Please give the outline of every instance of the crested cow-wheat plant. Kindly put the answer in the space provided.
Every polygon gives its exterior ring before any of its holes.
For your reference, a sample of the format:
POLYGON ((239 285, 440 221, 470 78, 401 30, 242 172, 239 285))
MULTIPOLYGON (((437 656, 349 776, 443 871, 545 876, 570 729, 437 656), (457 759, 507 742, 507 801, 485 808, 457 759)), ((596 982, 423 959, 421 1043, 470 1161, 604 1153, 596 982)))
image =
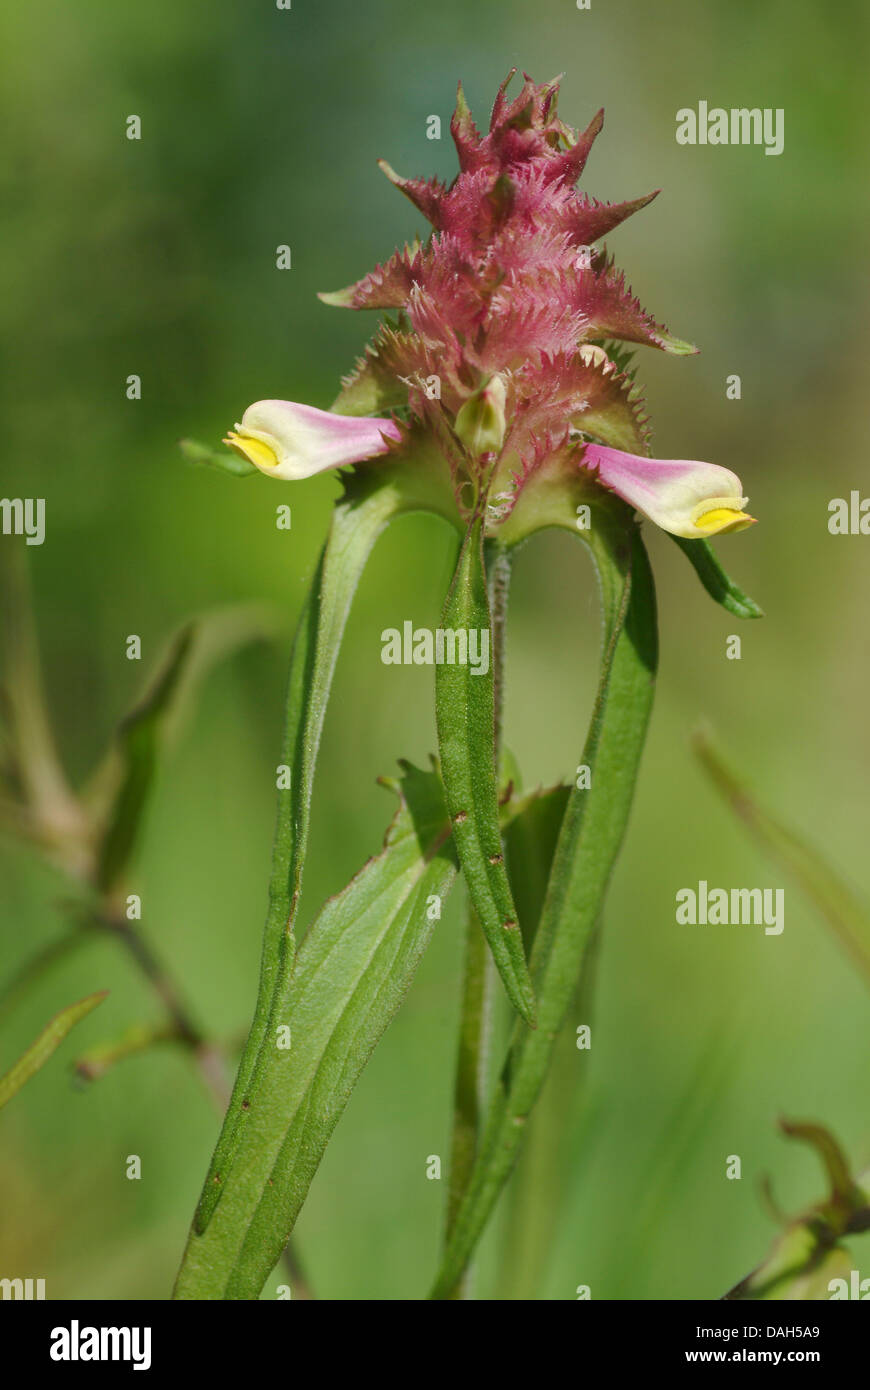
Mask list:
POLYGON ((328 412, 288 400, 263 400, 249 406, 225 440, 232 451, 214 461, 283 482, 340 469, 343 487, 297 632, 291 660, 276 837, 258 999, 230 1103, 192 1224, 175 1291, 180 1299, 256 1299, 286 1244, 333 1129, 374 1046, 395 1015, 455 878, 463 877, 470 905, 445 1242, 431 1296, 457 1297, 479 1236, 511 1171, 582 968, 625 828, 652 702, 657 656, 654 587, 641 529, 644 518, 675 536, 710 593, 739 617, 760 612, 723 574, 708 538, 751 525, 740 479, 716 463, 651 458, 648 422, 630 358, 637 345, 679 356, 695 350, 644 311, 600 241, 655 194, 611 205, 575 189, 602 123, 601 112, 578 134, 557 115, 558 81, 538 86, 529 77, 509 99, 510 75, 497 94, 488 132, 480 135, 460 89, 452 130, 461 169, 451 185, 387 174, 432 226, 428 238, 404 247, 349 289, 321 296, 330 305, 385 311, 383 322, 328 412), (326 906, 300 941, 296 929, 316 760, 331 680, 354 591, 376 538, 395 517, 411 511, 432 513, 456 532, 458 556, 437 634, 421 634, 418 660, 434 663, 437 756, 428 772, 406 764, 394 786, 400 804, 380 853, 326 906), (500 743, 504 633, 512 556, 529 536, 547 527, 564 528, 587 546, 598 572, 603 618, 600 679, 576 785, 522 797, 502 767, 500 743), (480 1115, 472 1102, 487 1025, 480 983, 489 951, 515 1014, 507 1057, 480 1115), (508 856, 506 842, 534 849, 549 866, 545 887, 531 894, 521 851, 508 856))

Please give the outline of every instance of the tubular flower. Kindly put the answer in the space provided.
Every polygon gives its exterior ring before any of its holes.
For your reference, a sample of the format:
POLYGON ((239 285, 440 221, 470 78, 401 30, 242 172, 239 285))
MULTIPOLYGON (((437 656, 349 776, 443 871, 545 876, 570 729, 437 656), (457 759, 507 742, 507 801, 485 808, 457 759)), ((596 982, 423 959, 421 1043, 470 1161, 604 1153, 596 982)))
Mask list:
POLYGON ((277 400, 266 400, 253 403, 223 441, 241 456, 265 473, 283 480, 299 480, 325 470, 349 464, 387 452, 391 443, 401 439, 400 429, 389 419, 351 419, 301 404, 277 400))
POLYGON ((437 180, 403 179, 382 161, 384 172, 432 225, 428 241, 406 246, 356 284, 320 298, 338 306, 392 311, 395 318, 382 324, 327 414, 287 402, 261 402, 249 409, 227 441, 264 472, 290 479, 389 453, 414 454, 425 436, 448 473, 460 520, 485 504, 487 531, 520 534, 531 524, 570 523, 575 496, 613 492, 665 529, 683 537, 704 537, 750 525, 741 485, 734 473, 710 463, 650 459, 648 420, 622 344, 645 345, 679 356, 696 351, 645 312, 598 241, 652 199, 656 192, 624 202, 602 203, 574 188, 604 120, 600 111, 581 134, 557 117, 558 80, 538 86, 528 76, 513 101, 505 93, 513 71, 499 89, 487 134, 479 134, 460 88, 451 128, 461 170, 449 188, 437 180))
POLYGON ((724 468, 707 463, 683 460, 659 460, 642 457, 588 443, 583 451, 583 467, 596 469, 598 480, 665 530, 686 538, 705 538, 718 533, 744 529, 755 521, 743 511, 747 501, 737 476, 724 468))

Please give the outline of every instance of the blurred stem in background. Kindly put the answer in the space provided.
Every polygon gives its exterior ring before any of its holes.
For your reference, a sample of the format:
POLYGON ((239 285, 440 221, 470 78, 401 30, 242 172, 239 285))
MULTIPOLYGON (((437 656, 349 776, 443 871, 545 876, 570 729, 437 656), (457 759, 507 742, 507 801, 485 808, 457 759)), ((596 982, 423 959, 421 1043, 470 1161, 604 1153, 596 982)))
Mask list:
MULTIPOLYGON (((493 1020, 494 964, 481 926, 472 905, 468 902, 466 910, 465 954, 454 1088, 453 1117, 450 1150, 445 1241, 449 1242, 460 1206, 474 1167, 485 1108, 486 1082, 493 1020)), ((472 1271, 469 1267, 451 1295, 457 1299, 470 1297, 472 1271)))
POLYGON ((858 1298, 862 1295, 855 1287, 854 1259, 841 1243, 843 1237, 870 1231, 870 1167, 852 1179, 846 1157, 833 1135, 820 1125, 782 1119, 779 1126, 785 1135, 809 1143, 818 1154, 829 1180, 830 1190, 828 1198, 793 1220, 785 1223, 785 1229, 762 1264, 723 1296, 727 1300, 823 1300, 833 1298, 858 1298))
MULTIPOLYGON (((782 1133, 810 1144, 817 1151, 831 1183, 829 1199, 790 1221, 780 1216, 785 1229, 762 1264, 723 1297, 730 1300, 829 1299, 835 1281, 851 1281, 853 1260, 839 1243, 844 1236, 870 1230, 870 1168, 853 1180, 843 1151, 834 1136, 819 1124, 780 1120, 782 1133)), ((870 914, 818 850, 761 805, 752 794, 745 779, 730 768, 707 728, 698 729, 692 736, 692 748, 711 781, 760 846, 794 877, 802 891, 817 909, 864 978, 870 985, 870 914)), ((836 1296, 859 1297, 856 1292, 836 1296)))
MULTIPOLYGON (((177 634, 168 658, 139 703, 123 721, 116 747, 110 749, 86 791, 78 796, 69 785, 57 753, 42 680, 27 572, 20 553, 5 546, 0 555, 4 642, 0 711, 3 735, 0 804, 2 830, 26 840, 61 871, 77 891, 75 897, 60 902, 69 928, 27 960, 0 990, 0 1015, 8 1010, 52 968, 98 934, 118 942, 160 1001, 166 1014, 164 1021, 133 1024, 122 1037, 88 1050, 74 1065, 79 1078, 93 1081, 118 1062, 165 1042, 179 1045, 188 1053, 219 1114, 224 1113, 232 1090, 224 1051, 205 1036, 178 986, 143 933, 139 917, 126 913, 130 883, 126 872, 140 841, 168 724, 184 686, 190 687, 220 655, 270 634, 272 623, 258 607, 213 614, 177 634)), ((288 1248, 285 1259, 298 1298, 312 1297, 295 1253, 288 1248)))
POLYGON ((2 606, 3 674, 0 690, 0 728, 2 735, 2 771, 0 775, 0 827, 34 842, 73 877, 84 874, 90 862, 89 827, 83 809, 69 786, 58 757, 45 700, 33 617, 28 573, 21 549, 4 546, 0 552, 0 602, 2 606))
POLYGON ((818 910, 863 976, 866 984, 870 984, 870 913, 817 849, 761 805, 753 795, 745 779, 731 769, 706 728, 700 728, 692 735, 692 747, 702 766, 723 798, 744 824, 750 835, 770 856, 793 876, 808 899, 818 910))

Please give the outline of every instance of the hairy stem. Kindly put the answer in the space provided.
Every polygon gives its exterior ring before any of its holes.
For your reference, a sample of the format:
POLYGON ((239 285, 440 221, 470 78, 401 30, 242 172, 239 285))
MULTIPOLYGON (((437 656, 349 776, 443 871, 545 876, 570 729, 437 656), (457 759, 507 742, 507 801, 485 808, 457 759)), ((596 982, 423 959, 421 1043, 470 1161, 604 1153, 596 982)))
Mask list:
MULTIPOLYGON (((473 1171, 481 1133, 493 1018, 494 964, 479 920, 470 902, 467 909, 465 956, 454 1090, 454 1103, 445 1241, 449 1243, 457 1215, 473 1171)), ((484 547, 491 618, 491 639, 494 697, 494 756, 497 766, 501 751, 504 699, 505 646, 511 564, 509 550, 488 541, 484 547)), ((467 1298, 470 1293, 470 1270, 466 1272, 453 1289, 451 1298, 467 1298)))
POLYGON ((500 1251, 497 1297, 501 1301, 527 1301, 540 1296, 540 1289, 572 1179, 571 1146, 580 1141, 589 1117, 584 1103, 590 1052, 578 1051, 572 1023, 591 1024, 601 933, 600 919, 592 934, 569 1013, 555 1043, 547 1079, 530 1118, 522 1152, 507 1188, 500 1251))
MULTIPOLYGON (((484 1099, 492 1017, 493 969, 492 960, 480 923, 472 906, 468 904, 462 995, 454 1087, 454 1099, 445 1241, 449 1242, 460 1206, 468 1186, 476 1158, 484 1109, 484 1099)), ((468 1297, 471 1279, 466 1277, 458 1283, 451 1296, 457 1298, 468 1297)))
POLYGON ((572 791, 563 820, 531 962, 538 1007, 538 1027, 534 1030, 515 1025, 509 1053, 494 1094, 474 1171, 431 1295, 435 1299, 448 1299, 466 1267, 516 1159, 526 1121, 547 1076, 553 1048, 575 988, 625 830, 651 705, 657 657, 654 590, 648 561, 639 532, 627 516, 603 511, 588 541, 598 568, 605 622, 601 679, 582 760, 591 770, 591 789, 572 791))

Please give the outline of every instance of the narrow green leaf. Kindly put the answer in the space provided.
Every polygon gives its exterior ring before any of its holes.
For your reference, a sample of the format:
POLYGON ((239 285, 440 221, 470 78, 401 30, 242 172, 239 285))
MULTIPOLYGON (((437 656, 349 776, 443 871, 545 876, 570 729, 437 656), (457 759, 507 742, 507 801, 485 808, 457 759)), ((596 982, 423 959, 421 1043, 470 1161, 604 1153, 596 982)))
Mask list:
POLYGON ((108 991, 98 991, 68 1006, 52 1018, 34 1041, 14 1064, 0 1079, 0 1110, 14 1096, 33 1075, 43 1067, 72 1028, 104 1000, 108 991))
POLYGON ((527 954, 531 953, 544 902, 559 833, 570 793, 570 787, 559 786, 543 791, 536 791, 522 798, 512 811, 503 832, 506 855, 527 954))
POLYGON ((337 897, 329 900, 300 945, 294 969, 272 1017, 276 1031, 269 1036, 257 1077, 247 1096, 247 1122, 238 1134, 234 1161, 228 1173, 214 1174, 223 1195, 204 1234, 192 1232, 174 1296, 181 1299, 255 1299, 285 1244, 330 1137, 366 1061, 397 1010, 437 921, 433 900, 444 900, 457 871, 443 795, 437 776, 406 765, 401 782, 391 784, 400 795, 400 808, 381 850, 337 897))
POLYGON ((218 450, 192 439, 181 439, 179 443, 179 447, 186 460, 195 465, 213 468, 233 476, 247 476, 258 471, 255 466, 230 450, 218 450))
POLYGON ((107 819, 107 828, 101 845, 97 873, 97 885, 103 892, 114 886, 128 863, 155 777, 163 718, 171 704, 190 654, 194 629, 192 624, 185 627, 177 637, 164 668, 142 701, 123 721, 120 731, 123 774, 107 819))
POLYGON ((538 1004, 538 1028, 532 1032, 515 1023, 511 1047, 492 1100, 477 1163, 432 1292, 433 1299, 450 1298, 516 1159, 525 1122, 545 1079, 552 1051, 578 978, 625 829, 652 701, 657 655, 654 586, 640 532, 627 521, 602 509, 599 521, 586 536, 597 562, 605 621, 604 651, 598 693, 582 761, 591 768, 591 789, 572 789, 560 832, 547 893, 530 963, 538 1004))
MULTIPOLYGON (((445 1241, 449 1241, 458 1212, 473 1171, 485 1105, 490 1036, 493 1018, 494 963, 472 903, 466 902, 465 945, 461 987, 460 1016, 453 1093, 453 1106, 446 1201, 445 1241)), ((467 1280, 462 1280, 452 1294, 458 1298, 468 1296, 467 1280)))
MULTIPOLYGON (((551 1056, 546 1080, 524 1133, 522 1151, 506 1190, 501 1222, 497 1283, 488 1295, 498 1301, 531 1299, 539 1295, 559 1225, 564 1218, 565 1203, 577 1174, 578 1121, 585 1111, 585 1079, 591 1054, 578 1052, 574 1032, 566 1019, 551 1056)), ((528 954, 532 951, 570 788, 563 785, 522 798, 514 809, 516 813, 503 831, 508 864, 528 954)), ((591 941, 569 1010, 572 1022, 592 1023, 591 998, 597 954, 591 941)))
POLYGON ((482 520, 474 520, 465 538, 442 618, 444 631, 485 634, 490 658, 486 672, 467 663, 442 662, 436 666, 436 715, 441 770, 457 851, 472 902, 511 1002, 526 1022, 534 1027, 535 1003, 524 952, 522 934, 509 883, 500 832, 495 754, 494 670, 491 645, 491 621, 483 556, 482 520))
POLYGON ((294 927, 308 837, 315 765, 337 657, 353 596, 374 543, 389 521, 408 506, 407 498, 386 480, 379 486, 360 480, 334 508, 330 529, 299 623, 291 656, 283 741, 279 763, 290 769, 289 787, 279 787, 277 818, 257 1005, 225 1120, 205 1183, 195 1219, 197 1231, 203 1233, 220 1199, 247 1111, 243 1106, 252 1089, 270 1027, 274 1005, 283 990, 295 957, 294 927))
POLYGON ((689 539, 671 534, 672 539, 690 560, 703 586, 713 599, 737 617, 749 619, 764 617, 763 610, 732 581, 725 571, 708 541, 701 539, 689 539))

